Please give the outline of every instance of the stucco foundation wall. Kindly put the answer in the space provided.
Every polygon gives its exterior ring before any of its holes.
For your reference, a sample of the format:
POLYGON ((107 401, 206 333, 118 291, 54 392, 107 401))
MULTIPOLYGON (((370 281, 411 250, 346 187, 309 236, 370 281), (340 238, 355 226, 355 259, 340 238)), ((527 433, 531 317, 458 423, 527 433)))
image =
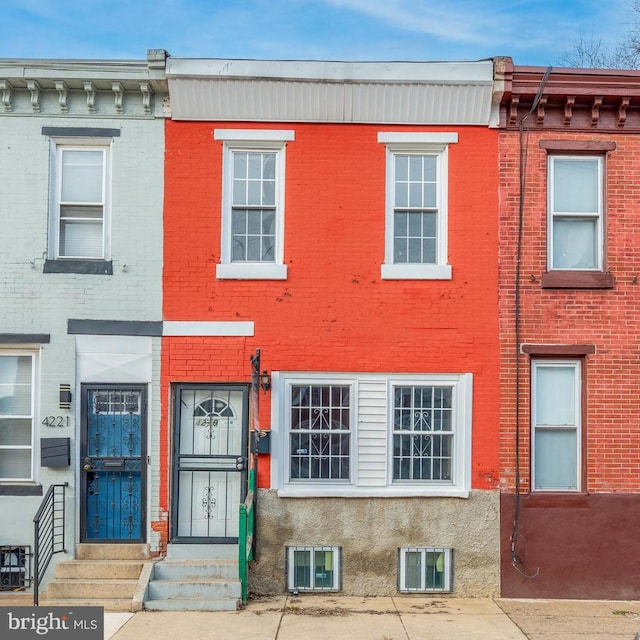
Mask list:
POLYGON ((490 597, 499 594, 499 493, 494 491, 473 491, 468 499, 444 498, 324 498, 304 499, 278 498, 276 490, 259 490, 257 506, 257 559, 250 569, 250 592, 263 595, 286 592, 286 547, 297 545, 329 545, 342 547, 342 594, 359 596, 383 596, 397 593, 398 548, 402 546, 440 546, 453 548, 453 595, 464 597, 490 597))

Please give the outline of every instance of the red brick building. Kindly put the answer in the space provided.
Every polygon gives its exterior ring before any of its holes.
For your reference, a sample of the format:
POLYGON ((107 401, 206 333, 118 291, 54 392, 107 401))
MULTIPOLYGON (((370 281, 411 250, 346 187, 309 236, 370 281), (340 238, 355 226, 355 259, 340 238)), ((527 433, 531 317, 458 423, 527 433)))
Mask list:
POLYGON ((167 465, 160 470, 161 503, 168 520, 155 523, 170 544, 199 544, 204 558, 210 545, 233 544, 237 541, 237 505, 245 497, 249 434, 258 412, 261 432, 258 467, 257 556, 251 575, 253 591, 267 593, 302 590, 371 594, 422 591, 451 591, 462 596, 498 593, 499 354, 498 335, 498 135, 493 104, 493 63, 300 63, 169 59, 168 66, 172 115, 166 125, 164 311, 161 433, 167 465), (266 390, 251 394, 252 359, 258 349, 266 390))
POLYGON ((639 342, 638 279, 640 224, 636 204, 639 185, 640 79, 639 72, 514 67, 506 61, 499 148, 500 180, 500 298, 502 365, 501 457, 502 463, 501 534, 502 596, 525 597, 634 599, 640 597, 640 538, 637 531, 640 508, 640 442, 638 422, 639 342))

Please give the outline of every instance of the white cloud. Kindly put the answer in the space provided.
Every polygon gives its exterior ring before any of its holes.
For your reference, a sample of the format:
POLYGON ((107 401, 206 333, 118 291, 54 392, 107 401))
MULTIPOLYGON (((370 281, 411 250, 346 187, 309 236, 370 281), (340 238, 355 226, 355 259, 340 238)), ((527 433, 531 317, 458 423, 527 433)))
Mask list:
POLYGON ((471 1, 465 2, 430 2, 419 0, 325 0, 326 4, 336 7, 348 9, 371 16, 399 29, 426 34, 451 41, 465 43, 486 44, 503 38, 512 21, 508 13, 497 11, 494 4, 490 9, 485 3, 471 1))

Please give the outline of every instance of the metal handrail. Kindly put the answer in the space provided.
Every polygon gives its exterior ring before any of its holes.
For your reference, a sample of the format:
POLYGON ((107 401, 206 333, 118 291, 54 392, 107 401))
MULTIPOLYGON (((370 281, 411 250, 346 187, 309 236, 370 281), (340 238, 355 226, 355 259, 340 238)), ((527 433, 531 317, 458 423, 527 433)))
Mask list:
POLYGON ((68 482, 61 484, 55 484, 50 486, 34 518, 34 607, 39 605, 39 587, 53 555, 60 552, 66 552, 65 545, 65 492, 68 482))
POLYGON ((242 603, 246 604, 248 597, 248 566, 250 561, 253 560, 254 554, 255 492, 255 469, 250 469, 248 473, 248 490, 246 498, 240 505, 239 520, 239 542, 238 547, 239 561, 238 565, 239 569, 239 574, 242 590, 242 603))

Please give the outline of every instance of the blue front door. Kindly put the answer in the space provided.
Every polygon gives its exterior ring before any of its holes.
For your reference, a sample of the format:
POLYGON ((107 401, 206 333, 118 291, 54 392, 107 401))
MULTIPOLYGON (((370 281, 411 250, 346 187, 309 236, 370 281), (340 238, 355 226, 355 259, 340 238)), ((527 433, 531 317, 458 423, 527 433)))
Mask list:
POLYGON ((145 529, 144 514, 146 445, 146 399, 145 388, 140 386, 124 386, 84 385, 82 392, 82 420, 83 424, 81 460, 82 496, 81 541, 86 542, 110 541, 115 542, 143 542, 145 529))

